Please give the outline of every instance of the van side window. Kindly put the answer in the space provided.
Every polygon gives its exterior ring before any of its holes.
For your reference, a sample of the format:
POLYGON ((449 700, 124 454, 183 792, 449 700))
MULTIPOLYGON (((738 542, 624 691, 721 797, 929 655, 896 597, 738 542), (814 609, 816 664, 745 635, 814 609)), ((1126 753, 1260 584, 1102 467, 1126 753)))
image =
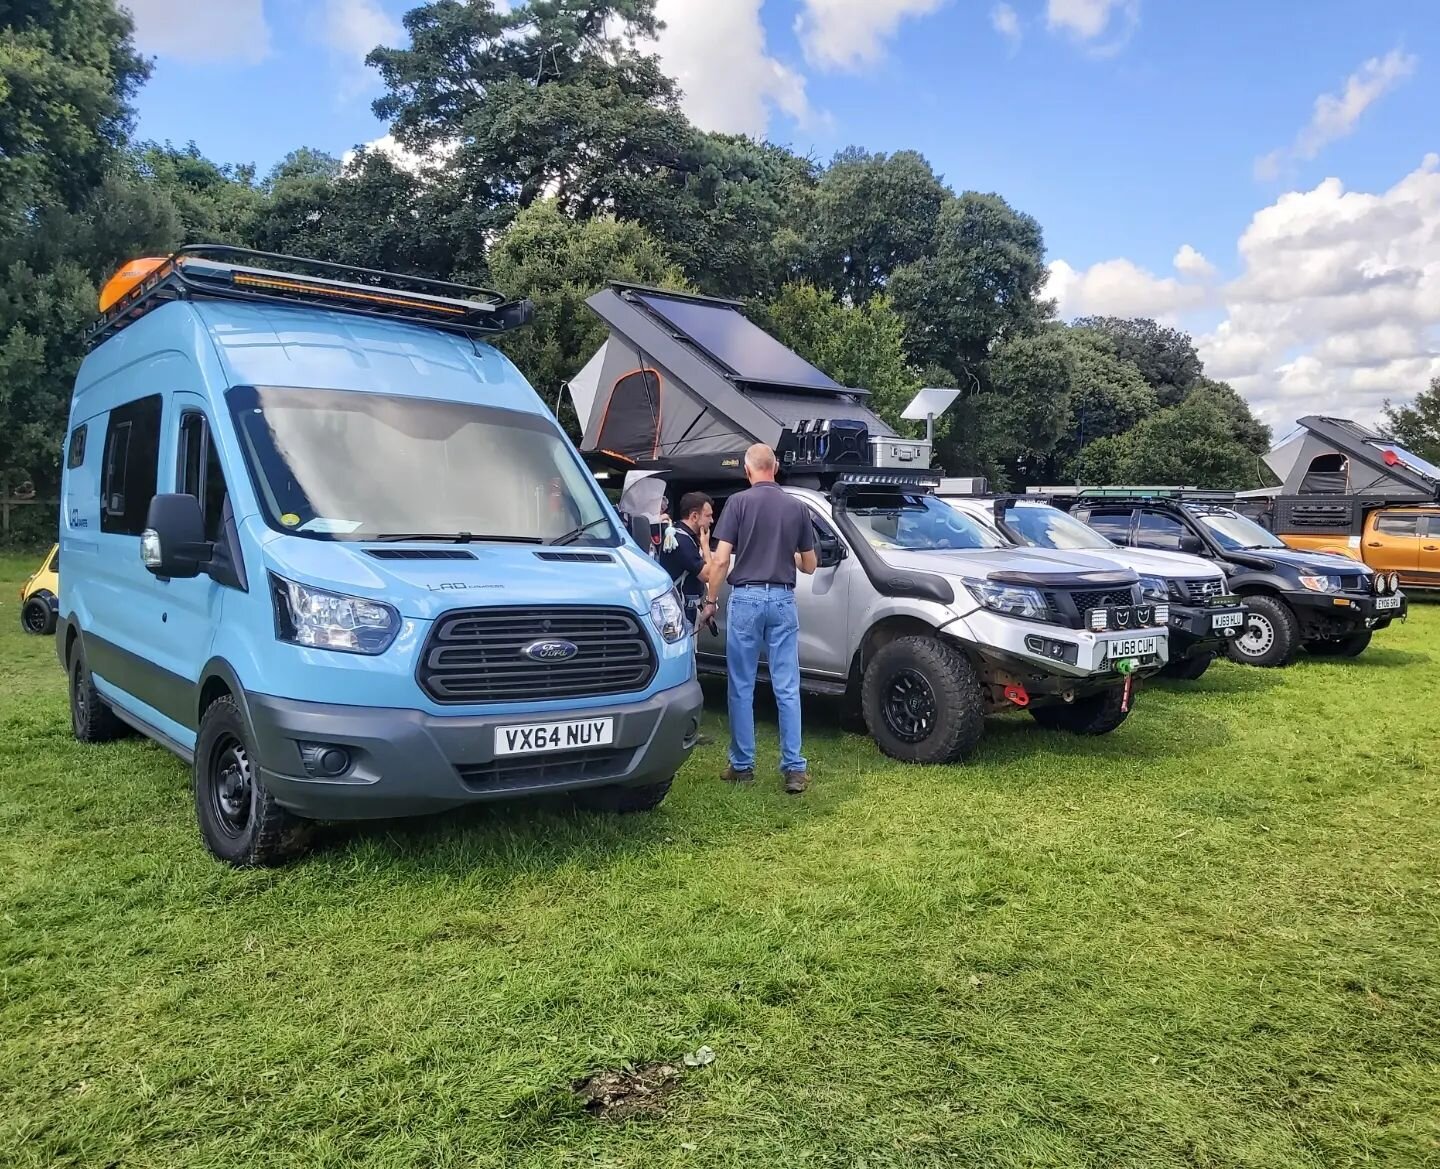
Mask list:
POLYGON ((195 496, 201 505, 205 527, 205 539, 212 542, 220 541, 222 534, 223 512, 227 490, 215 445, 211 442, 208 421, 202 413, 189 412, 182 416, 180 436, 178 492, 195 496))
POLYGON ((1376 526, 1377 531, 1391 535, 1415 537, 1419 535, 1420 517, 1413 515, 1397 515, 1382 515, 1377 517, 1376 526))
POLYGON ((145 528, 150 503, 156 493, 162 411, 162 398, 158 395, 152 395, 111 410, 107 427, 101 491, 101 528, 103 532, 139 536, 145 528))
POLYGON ((1178 519, 1165 514, 1151 511, 1141 511, 1137 542, 1144 547, 1161 550, 1179 550, 1181 546, 1181 539, 1187 529, 1178 519))
POLYGON ((87 425, 83 423, 75 428, 70 437, 67 459, 67 468, 73 469, 83 465, 85 456, 86 440, 88 429, 87 425))

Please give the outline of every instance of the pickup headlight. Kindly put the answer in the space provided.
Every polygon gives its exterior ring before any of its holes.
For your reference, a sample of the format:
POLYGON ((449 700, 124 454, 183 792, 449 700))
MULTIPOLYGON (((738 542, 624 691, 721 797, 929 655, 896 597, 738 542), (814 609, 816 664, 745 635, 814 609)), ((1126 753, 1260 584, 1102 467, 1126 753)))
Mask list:
POLYGON ((401 624, 398 611, 382 602, 320 590, 272 575, 271 580, 278 639, 302 646, 375 656, 385 651, 395 639, 401 624))
POLYGON ((1171 593, 1170 583, 1164 578, 1158 576, 1140 575, 1139 580, 1143 598, 1148 601, 1166 601, 1170 599, 1171 593))
POLYGON ((964 584, 982 606, 995 612, 1033 620, 1049 620, 1051 616, 1050 608, 1042 594, 1034 588, 967 579, 964 584))
POLYGON ((1317 592, 1338 592, 1341 588, 1341 581, 1339 577, 1326 575, 1301 575, 1298 580, 1305 589, 1317 592))
POLYGON ((672 644, 683 639, 689 632, 685 619, 684 608, 675 590, 671 588, 652 600, 650 608, 651 619, 664 641, 672 644))

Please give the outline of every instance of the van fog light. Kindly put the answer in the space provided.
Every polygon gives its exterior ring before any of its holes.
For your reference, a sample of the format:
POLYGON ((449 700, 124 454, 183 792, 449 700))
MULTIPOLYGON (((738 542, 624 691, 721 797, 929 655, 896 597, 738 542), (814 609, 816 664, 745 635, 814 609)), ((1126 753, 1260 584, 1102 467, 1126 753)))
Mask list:
POLYGON ((331 745, 307 742, 298 743, 303 765, 309 774, 327 777, 341 776, 351 768, 351 758, 349 752, 342 748, 331 745))

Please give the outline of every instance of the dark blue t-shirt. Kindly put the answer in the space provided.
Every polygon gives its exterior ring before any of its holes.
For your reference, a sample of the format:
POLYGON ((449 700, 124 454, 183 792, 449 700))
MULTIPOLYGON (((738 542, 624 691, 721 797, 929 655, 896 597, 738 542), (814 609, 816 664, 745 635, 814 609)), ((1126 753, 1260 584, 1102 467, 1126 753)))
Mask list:
POLYGON ((814 529, 807 507, 799 500, 787 494, 774 482, 762 482, 733 496, 726 502, 713 533, 716 542, 730 543, 734 549, 734 563, 727 580, 734 588, 749 584, 774 584, 794 586, 797 576, 794 555, 814 550, 814 529))
POLYGON ((674 550, 660 552, 660 562, 672 579, 679 584, 682 595, 687 598, 701 597, 706 587, 698 577, 705 564, 699 548, 697 536, 684 523, 675 524, 676 546, 674 550))

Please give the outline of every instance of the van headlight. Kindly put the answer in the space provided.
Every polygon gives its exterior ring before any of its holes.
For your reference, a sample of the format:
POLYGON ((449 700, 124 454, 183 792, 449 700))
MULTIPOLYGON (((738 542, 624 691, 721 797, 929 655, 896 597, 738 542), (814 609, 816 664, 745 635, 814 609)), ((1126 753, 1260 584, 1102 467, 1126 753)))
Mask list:
POLYGON ((1322 575, 1301 575, 1298 580, 1305 589, 1317 592, 1338 592, 1341 588, 1341 580, 1338 576, 1322 575))
POLYGON ((1166 601, 1170 599, 1171 592, 1169 583, 1165 578, 1149 575, 1139 575, 1139 581, 1142 591, 1142 598, 1148 601, 1166 601))
POLYGON ((982 606, 994 612, 1039 621, 1049 620, 1051 615, 1049 605, 1039 590, 1029 587, 966 579, 964 584, 982 606))
POLYGON ((370 655, 383 653, 397 637, 401 623, 398 611, 382 602, 320 590, 272 575, 271 580, 276 620, 276 635, 281 640, 307 647, 370 655))
POLYGON ((650 613, 653 624, 665 642, 673 644, 683 639, 689 632, 685 621, 684 608, 674 588, 672 588, 653 599, 650 606, 650 613))

